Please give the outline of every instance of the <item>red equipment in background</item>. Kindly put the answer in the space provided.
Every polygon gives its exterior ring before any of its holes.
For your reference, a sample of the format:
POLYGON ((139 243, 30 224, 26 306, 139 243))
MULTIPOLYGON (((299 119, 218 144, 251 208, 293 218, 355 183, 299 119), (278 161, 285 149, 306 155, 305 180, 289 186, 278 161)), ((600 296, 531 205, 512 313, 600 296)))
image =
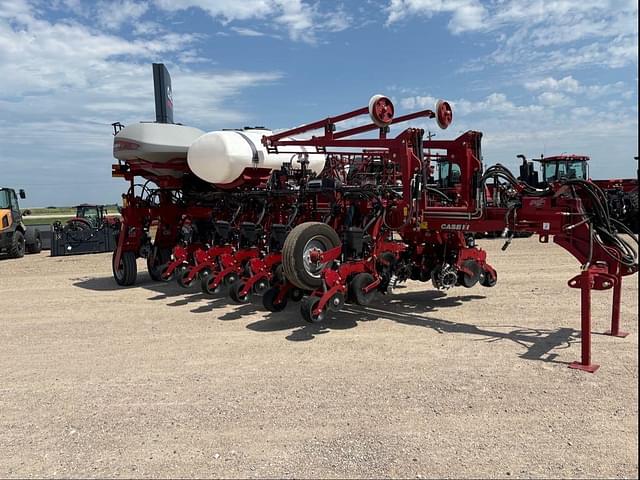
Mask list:
POLYGON ((540 162, 540 172, 535 171, 532 161, 527 161, 524 155, 517 155, 522 160, 519 179, 535 187, 543 187, 560 180, 573 179, 589 180, 596 185, 605 193, 610 216, 623 224, 634 233, 639 233, 640 229, 639 219, 638 196, 638 178, 594 180, 589 178, 589 157, 582 155, 569 155, 543 156, 533 161, 540 162))

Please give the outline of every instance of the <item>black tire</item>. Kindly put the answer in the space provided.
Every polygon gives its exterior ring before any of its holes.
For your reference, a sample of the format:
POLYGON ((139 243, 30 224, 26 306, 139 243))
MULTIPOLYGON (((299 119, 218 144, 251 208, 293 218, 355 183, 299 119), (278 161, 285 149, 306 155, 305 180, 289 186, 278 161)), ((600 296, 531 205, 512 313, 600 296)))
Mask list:
POLYGON ((225 286, 230 287, 237 282, 238 282, 239 278, 238 274, 234 272, 228 274, 224 277, 223 282, 225 286))
POLYGON ((349 284, 349 288, 350 298, 358 304, 358 305, 365 306, 369 305, 375 299, 376 289, 366 293, 362 290, 371 283, 375 280, 372 275, 366 272, 362 272, 354 276, 352 280, 349 284))
POLYGON ((487 287, 494 287, 497 283, 497 273, 494 274, 486 270, 485 270, 482 275, 480 281, 481 285, 487 287))
POLYGON ((243 296, 239 294, 244 287, 244 282, 240 281, 236 281, 230 286, 229 291, 229 295, 232 300, 237 303, 243 304, 248 302, 250 298, 250 294, 246 294, 243 296))
POLYGON ((252 288, 253 293, 257 295, 262 295, 272 286, 267 278, 262 278, 255 283, 252 288))
POLYGON ((186 278, 189 274, 189 270, 185 267, 181 266, 176 273, 177 282, 179 286, 186 289, 191 287, 194 283, 194 278, 187 282, 186 278))
POLYGON ((325 308, 336 312, 338 311, 344 306, 345 302, 345 296, 341 293, 337 293, 333 295, 333 297, 327 303, 325 308))
POLYGON ((470 275, 464 272, 459 272, 459 281, 463 286, 467 288, 471 288, 477 284, 480 280, 484 280, 485 275, 483 275, 483 272, 480 266, 476 261, 472 260, 468 260, 463 263, 464 267, 472 271, 474 273, 470 275))
POLYGON ((32 254, 37 254, 41 252, 42 248, 42 241, 39 233, 36 235, 32 244, 26 246, 26 249, 27 253, 32 254))
POLYGON ((326 314, 324 309, 319 315, 314 315, 313 311, 320 300, 320 298, 315 296, 308 296, 304 297, 300 304, 300 311, 302 316, 304 320, 310 323, 319 323, 324 321, 326 314))
POLYGON ((297 302, 301 301, 304 297, 306 293, 302 290, 296 287, 290 289, 289 293, 289 297, 292 301, 297 302))
POLYGON ((137 275, 137 266, 135 253, 130 251, 122 252, 119 266, 115 266, 116 252, 115 250, 112 257, 112 269, 114 278, 117 284, 123 286, 129 286, 135 283, 137 275))
POLYGON ((69 230, 77 231, 84 230, 88 230, 92 228, 90 222, 82 218, 73 218, 68 220, 65 227, 69 230))
POLYGON ((277 265, 273 271, 273 282, 276 283, 284 283, 286 280, 283 269, 282 263, 281 263, 277 265))
POLYGON ((262 298, 262 302, 265 309, 271 312, 280 312, 286 308, 288 300, 286 295, 281 302, 276 304, 274 302, 280 291, 280 289, 276 287, 272 287, 265 291, 262 298))
POLYGON ((336 231, 327 224, 319 222, 305 222, 295 227, 286 238, 282 252, 283 259, 282 263, 285 276, 295 286, 303 290, 315 290, 323 284, 320 274, 325 264, 312 269, 305 264, 304 251, 315 247, 325 252, 342 244, 336 231))
POLYGON ((171 253, 170 249, 154 247, 146 260, 147 262, 147 269, 150 276, 154 281, 170 281, 162 277, 162 273, 170 260, 171 253))
POLYGON ((198 277, 202 282, 202 279, 207 278, 211 275, 212 272, 211 271, 209 268, 205 268, 198 273, 198 277))
POLYGON ((220 284, 213 289, 211 285, 211 281, 216 277, 212 276, 206 276, 201 279, 201 288, 202 292, 208 295, 214 296, 219 294, 222 292, 223 288, 222 284, 220 284))
POLYGON ((25 238, 22 232, 18 230, 16 230, 13 235, 12 242, 8 252, 10 258, 20 258, 24 257, 25 251, 25 238))

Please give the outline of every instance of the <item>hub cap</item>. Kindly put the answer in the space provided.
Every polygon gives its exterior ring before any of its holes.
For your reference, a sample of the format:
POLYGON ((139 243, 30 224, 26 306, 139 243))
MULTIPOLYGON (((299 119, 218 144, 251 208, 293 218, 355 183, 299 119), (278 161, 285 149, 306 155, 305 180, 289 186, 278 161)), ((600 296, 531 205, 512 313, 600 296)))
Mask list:
POLYGON ((310 239, 305 245, 303 251, 303 259, 305 271, 314 278, 319 278, 322 271, 325 267, 327 262, 321 263, 317 261, 318 254, 326 252, 327 248, 326 244, 323 240, 323 237, 317 236, 310 239))

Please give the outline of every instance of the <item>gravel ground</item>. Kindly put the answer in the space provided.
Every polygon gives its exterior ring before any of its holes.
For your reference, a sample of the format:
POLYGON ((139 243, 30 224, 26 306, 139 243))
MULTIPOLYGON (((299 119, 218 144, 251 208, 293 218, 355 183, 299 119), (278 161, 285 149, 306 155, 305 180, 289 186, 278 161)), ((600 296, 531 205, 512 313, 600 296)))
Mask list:
MULTIPOLYGON (((627 277, 622 300, 623 327, 632 333, 625 339, 593 335, 593 360, 603 366, 594 375, 566 368, 568 363, 579 358, 579 291, 567 288, 566 281, 580 271, 577 262, 560 248, 521 238, 504 254, 499 241, 483 242, 501 279, 495 288, 454 289, 446 294, 412 283, 368 309, 350 306, 322 326, 305 325, 295 305, 278 314, 266 314, 256 305, 234 306, 170 284, 152 283, 144 272, 135 288, 117 288, 111 278, 109 254, 52 259, 45 253, 20 260, 0 260, 0 477, 504 477, 638 477, 638 279, 627 277)), ((594 293, 594 332, 607 331, 611 291, 594 293)))

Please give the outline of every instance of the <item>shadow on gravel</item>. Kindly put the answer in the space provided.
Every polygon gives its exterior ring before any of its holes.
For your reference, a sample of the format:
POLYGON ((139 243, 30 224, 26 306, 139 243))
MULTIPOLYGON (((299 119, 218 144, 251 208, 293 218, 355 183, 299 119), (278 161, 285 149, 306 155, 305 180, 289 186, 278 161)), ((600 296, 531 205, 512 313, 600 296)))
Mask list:
POLYGON ((255 303, 239 305, 235 304, 229 299, 227 288, 214 296, 201 293, 199 281, 187 288, 180 287, 175 281, 163 282, 154 281, 146 273, 142 272, 138 276, 136 283, 128 288, 117 285, 113 277, 81 278, 75 280, 73 286, 94 291, 114 291, 133 288, 142 288, 158 294, 147 299, 154 301, 171 299, 175 297, 180 297, 165 305, 174 307, 185 306, 195 302, 200 302, 204 300, 210 300, 206 304, 197 306, 190 311, 193 313, 213 313, 216 309, 237 306, 235 310, 223 314, 217 318, 223 320, 237 320, 245 316, 264 310, 261 304, 261 299, 256 298, 255 303))
POLYGON ((112 276, 106 277, 84 278, 75 279, 77 280, 72 284, 77 287, 95 291, 114 291, 135 288, 143 288, 159 294, 148 299, 151 300, 159 300, 191 294, 191 296, 184 300, 180 300, 168 305, 175 306, 188 304, 191 301, 197 301, 208 297, 200 292, 200 286, 198 282, 186 289, 177 285, 176 281, 162 282, 152 280, 147 273, 141 271, 135 284, 129 287, 124 287, 117 284, 112 276))
MULTIPOLYGON (((492 342, 505 340, 515 342, 526 349, 520 358, 555 363, 569 363, 556 360, 557 354, 554 350, 567 348, 580 340, 579 331, 571 328, 560 328, 555 330, 537 329, 512 325, 495 325, 490 328, 477 326, 471 323, 452 322, 427 315, 433 312, 462 305, 465 302, 484 299, 483 295, 468 295, 454 296, 435 290, 410 292, 399 292, 387 297, 383 296, 367 308, 348 303, 340 312, 330 314, 325 322, 318 324, 308 324, 301 317, 298 304, 292 303, 282 312, 265 314, 264 318, 247 325, 248 329, 258 332, 290 331, 286 339, 290 341, 308 341, 333 330, 342 330, 356 327, 359 322, 381 320, 388 320, 407 325, 430 328, 439 333, 461 333, 484 337, 478 340, 492 342)), ((251 304, 234 305, 225 292, 216 297, 210 297, 199 292, 197 286, 185 289, 172 282, 155 282, 145 273, 141 273, 133 287, 119 287, 111 277, 79 278, 73 285, 78 287, 95 291, 111 291, 135 287, 142 288, 158 293, 148 300, 162 300, 182 296, 167 305, 171 306, 182 306, 207 299, 211 301, 191 309, 191 313, 210 313, 220 308, 237 307, 220 315, 217 319, 225 321, 238 320, 245 316, 264 311, 258 296, 251 304)))
POLYGON ((450 333, 467 334, 482 337, 477 340, 492 342, 504 340, 515 342, 527 350, 519 356, 524 359, 563 364, 569 363, 556 360, 557 354, 554 350, 568 348, 580 339, 579 331, 571 328, 560 328, 555 330, 537 329, 512 325, 495 325, 490 328, 477 326, 473 324, 448 321, 425 315, 446 308, 456 307, 466 302, 486 298, 480 295, 449 296, 439 291, 397 293, 390 297, 384 297, 370 307, 363 307, 352 304, 347 305, 339 312, 329 316, 326 322, 315 324, 309 324, 302 320, 297 305, 290 306, 283 312, 268 315, 263 319, 247 325, 248 329, 259 332, 267 332, 293 330, 285 337, 290 341, 307 341, 333 330, 338 330, 356 327, 358 322, 380 320, 388 320, 407 325, 430 328, 441 334, 450 333))

